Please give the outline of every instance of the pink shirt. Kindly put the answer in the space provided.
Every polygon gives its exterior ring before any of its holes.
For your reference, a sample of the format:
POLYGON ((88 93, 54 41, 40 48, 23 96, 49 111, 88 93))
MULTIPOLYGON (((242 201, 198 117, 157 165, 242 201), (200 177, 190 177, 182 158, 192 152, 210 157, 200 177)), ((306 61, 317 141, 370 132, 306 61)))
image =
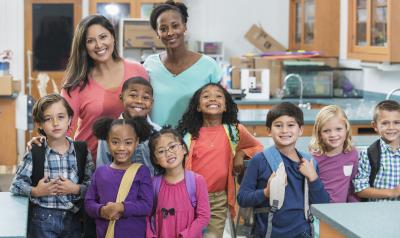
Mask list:
POLYGON ((210 208, 208 200, 208 196, 207 187, 203 177, 200 175, 196 174, 196 195, 197 205, 196 210, 191 204, 184 179, 176 184, 171 184, 162 179, 160 189, 157 200, 156 219, 155 217, 156 224, 155 225, 156 229, 155 233, 150 227, 151 227, 148 220, 146 236, 148 238, 176 238, 180 237, 201 238, 203 229, 207 227, 210 219, 210 208), (175 214, 173 215, 169 214, 163 217, 161 210, 162 208, 169 209, 174 208, 175 214))
POLYGON ((325 155, 320 156, 312 155, 318 161, 319 172, 320 178, 324 185, 325 189, 328 193, 330 197, 330 202, 337 203, 354 202, 358 201, 354 194, 354 190, 352 182, 357 172, 358 166, 358 153, 356 149, 354 149, 347 153, 342 153, 332 157, 329 157, 325 155))
POLYGON ((123 111, 123 106, 119 98, 123 83, 131 77, 140 76, 148 80, 148 75, 144 68, 141 64, 124 60, 124 77, 120 84, 117 88, 106 89, 95 81, 89 74, 88 78, 89 82, 81 92, 79 87, 71 91, 69 96, 66 90, 61 90, 61 95, 68 101, 74 112, 69 133, 70 134, 76 129, 73 140, 86 141, 91 152, 94 162, 96 161, 97 149, 97 140, 92 131, 92 126, 95 120, 101 117, 108 116, 108 117, 117 118, 123 111))

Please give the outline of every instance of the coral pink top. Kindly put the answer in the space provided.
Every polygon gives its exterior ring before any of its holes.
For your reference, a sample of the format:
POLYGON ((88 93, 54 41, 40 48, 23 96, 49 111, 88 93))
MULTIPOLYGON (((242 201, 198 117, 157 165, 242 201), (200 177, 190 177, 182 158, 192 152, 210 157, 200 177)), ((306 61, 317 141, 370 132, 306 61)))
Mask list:
POLYGON ((162 179, 160 189, 157 200, 157 205, 155 223, 156 231, 153 231, 148 220, 146 236, 148 238, 176 238, 180 237, 201 238, 203 229, 207 227, 210 219, 210 208, 208 198, 207 186, 204 179, 201 175, 196 174, 196 195, 197 205, 196 210, 192 205, 187 191, 186 184, 184 179, 176 184, 171 184, 162 179), (175 212, 173 216, 170 212, 168 215, 163 214, 161 210, 163 208, 170 210, 172 207, 175 212))
POLYGON ((74 140, 86 141, 91 152, 93 160, 96 163, 97 147, 97 140, 92 131, 92 126, 95 120, 100 117, 109 116, 107 117, 117 118, 123 111, 123 106, 119 98, 123 83, 131 77, 140 76, 148 80, 148 75, 144 68, 140 63, 124 60, 124 77, 119 86, 115 88, 106 89, 95 81, 89 74, 88 79, 88 84, 81 92, 79 87, 78 87, 71 91, 69 96, 66 90, 61 90, 61 95, 68 101, 74 112, 69 132, 70 136, 75 130, 74 140))

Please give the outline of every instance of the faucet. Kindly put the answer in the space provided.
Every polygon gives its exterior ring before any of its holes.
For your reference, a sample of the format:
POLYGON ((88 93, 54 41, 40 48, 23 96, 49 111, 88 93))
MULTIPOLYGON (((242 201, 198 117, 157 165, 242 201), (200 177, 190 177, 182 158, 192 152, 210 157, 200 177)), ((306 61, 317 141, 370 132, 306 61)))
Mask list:
POLYGON ((386 100, 389 100, 390 96, 396 92, 396 91, 400 91, 400 88, 396 88, 398 89, 394 89, 389 92, 386 96, 386 100))
POLYGON ((287 80, 292 77, 295 77, 299 82, 300 87, 299 90, 300 91, 299 102, 298 106, 303 109, 311 109, 311 107, 310 103, 303 103, 303 81, 300 75, 292 73, 293 74, 289 74, 284 78, 284 82, 283 89, 287 88, 286 87, 287 80))

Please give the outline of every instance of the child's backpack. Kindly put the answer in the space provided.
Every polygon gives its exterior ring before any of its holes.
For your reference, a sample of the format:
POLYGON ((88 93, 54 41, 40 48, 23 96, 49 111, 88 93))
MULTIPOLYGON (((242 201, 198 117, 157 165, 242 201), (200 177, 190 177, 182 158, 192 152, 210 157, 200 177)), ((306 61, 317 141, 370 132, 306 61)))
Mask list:
POLYGON ((374 183, 375 179, 380 167, 381 156, 380 139, 379 139, 369 146, 367 150, 367 154, 371 168, 371 172, 369 177, 369 181, 370 187, 374 187, 374 183))
MULTIPOLYGON (((196 175, 193 171, 187 170, 185 170, 185 175, 184 173, 186 187, 190 201, 191 201, 191 205, 195 208, 197 207, 196 188, 196 175)), ((153 198, 154 204, 154 208, 153 214, 150 218, 151 227, 154 232, 156 231, 155 222, 155 213, 157 206, 158 193, 160 192, 161 183, 162 179, 162 175, 158 175, 158 176, 153 177, 153 192, 154 200, 153 198)))
MULTIPOLYGON (((267 232, 265 237, 270 238, 272 233, 272 219, 275 212, 280 209, 283 204, 285 195, 286 177, 286 173, 281 154, 280 153, 275 146, 272 146, 262 152, 265 158, 272 171, 276 173, 276 176, 271 180, 270 185, 270 207, 264 208, 260 208, 254 209, 254 214, 259 213, 268 213, 268 225, 267 232)), ((309 203, 308 184, 305 178, 304 189, 304 212, 306 220, 310 222, 312 221, 312 216, 309 209, 309 203)), ((308 161, 313 160, 315 169, 317 169, 317 161, 313 159, 311 155, 305 152, 299 151, 302 157, 308 161)))
MULTIPOLYGON (((31 148, 32 158, 32 174, 31 176, 32 186, 37 186, 39 180, 44 177, 44 165, 46 148, 42 145, 40 147, 32 143, 32 150, 31 148)), ((73 141, 76 155, 78 174, 79 179, 78 184, 80 184, 83 182, 86 163, 87 154, 88 154, 87 146, 86 142, 80 141, 73 141)))

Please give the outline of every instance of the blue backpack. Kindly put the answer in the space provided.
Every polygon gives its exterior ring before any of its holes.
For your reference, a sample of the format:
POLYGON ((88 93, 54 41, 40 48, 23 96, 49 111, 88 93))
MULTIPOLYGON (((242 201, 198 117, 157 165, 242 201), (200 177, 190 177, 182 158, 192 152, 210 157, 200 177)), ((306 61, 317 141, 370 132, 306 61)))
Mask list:
MULTIPOLYGON (((272 146, 263 151, 264 158, 266 159, 269 166, 270 166, 271 170, 275 172, 282 161, 282 157, 279 151, 278 150, 275 146, 272 146)), ((299 151, 302 157, 307 160, 310 161, 312 158, 314 161, 314 168, 317 169, 317 162, 315 159, 314 160, 310 154, 302 151, 299 151)))
MULTIPOLYGON (((282 155, 275 146, 272 146, 267 149, 263 151, 264 158, 265 158, 272 171, 275 172, 277 171, 280 164, 283 163, 282 155)), ((267 229, 266 238, 270 238, 272 233, 272 222, 273 214, 281 207, 277 204, 283 204, 284 198, 284 194, 281 202, 274 199, 272 207, 262 208, 258 208, 254 210, 254 213, 263 213, 268 212, 268 225, 267 229)), ((305 192, 304 195, 304 205, 305 219, 312 222, 312 216, 309 209, 308 188, 308 184, 306 179, 304 185, 305 192)), ((310 154, 300 151, 299 151, 302 158, 303 158, 309 161, 313 160, 314 164, 314 168, 317 169, 317 162, 310 154)))

